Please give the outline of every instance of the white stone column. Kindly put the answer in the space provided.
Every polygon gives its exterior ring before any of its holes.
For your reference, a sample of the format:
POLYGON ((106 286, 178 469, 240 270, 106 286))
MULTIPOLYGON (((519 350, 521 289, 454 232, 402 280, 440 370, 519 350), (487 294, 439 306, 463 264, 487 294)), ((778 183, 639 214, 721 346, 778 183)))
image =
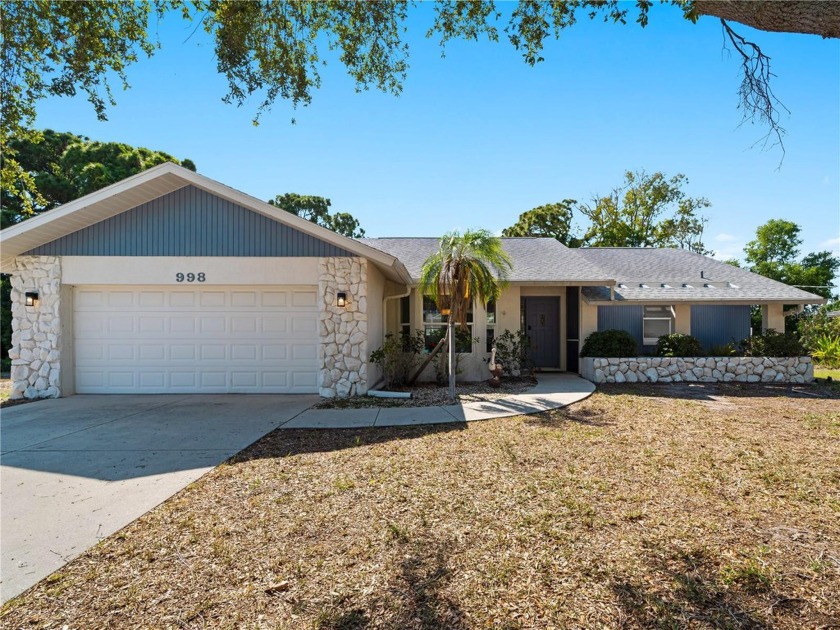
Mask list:
POLYGON ((319 295, 318 299, 319 315, 319 395, 326 397, 345 397, 367 393, 368 355, 367 275, 367 260, 362 258, 338 257, 319 258, 319 295), (335 303, 338 292, 346 293, 346 304, 341 308, 335 303))
POLYGON ((11 279, 12 345, 9 354, 12 361, 11 376, 13 383, 11 399, 60 397, 61 359, 62 336, 61 332, 60 309, 61 270, 59 258, 47 256, 23 256, 16 259, 11 279), (26 293, 36 293, 39 297, 34 305, 26 307, 26 293))

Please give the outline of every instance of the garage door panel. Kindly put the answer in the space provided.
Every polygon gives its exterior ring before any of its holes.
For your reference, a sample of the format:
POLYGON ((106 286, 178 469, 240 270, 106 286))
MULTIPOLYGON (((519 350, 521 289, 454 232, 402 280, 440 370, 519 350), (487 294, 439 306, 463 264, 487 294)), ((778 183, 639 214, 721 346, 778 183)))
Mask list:
MULTIPOLYGON (((108 345, 108 361, 131 360, 135 359, 135 346, 131 344, 125 344, 116 343, 108 345)), ((140 353, 141 358, 144 358, 142 348, 140 353)), ((100 345, 100 352, 102 348, 100 345)))
POLYGON ((258 293, 255 291, 236 291, 231 293, 231 305, 235 307, 255 307, 258 303, 258 293))
POLYGON ((315 289, 273 287, 251 288, 178 288, 159 287, 77 287, 74 292, 74 321, 77 392, 82 393, 222 393, 227 392, 308 393, 317 392, 317 317, 315 289))
POLYGON ((169 294, 169 306, 174 308, 193 307, 196 305, 196 296, 195 292, 174 291, 169 294))
POLYGON ((162 291, 141 291, 138 295, 138 305, 145 308, 156 307, 164 307, 166 303, 165 300, 165 293, 162 291))
POLYGON ((113 308, 118 308, 120 309, 133 306, 135 295, 133 292, 123 291, 111 291, 106 294, 106 302, 108 307, 113 308))
POLYGON ((261 295, 261 305, 264 307, 283 307, 287 306, 287 295, 285 292, 275 291, 264 291, 261 295))
POLYGON ((314 308, 316 305, 316 293, 313 291, 292 291, 292 305, 296 307, 307 307, 314 308))
POLYGON ((202 307, 223 307, 227 305, 227 293, 219 291, 201 291, 199 302, 202 307))
POLYGON ((172 344, 170 347, 170 359, 173 361, 194 361, 197 357, 195 344, 172 344))
POLYGON ((107 316, 107 322, 105 328, 106 331, 111 334, 130 333, 134 332, 135 326, 133 317, 123 315, 107 316))

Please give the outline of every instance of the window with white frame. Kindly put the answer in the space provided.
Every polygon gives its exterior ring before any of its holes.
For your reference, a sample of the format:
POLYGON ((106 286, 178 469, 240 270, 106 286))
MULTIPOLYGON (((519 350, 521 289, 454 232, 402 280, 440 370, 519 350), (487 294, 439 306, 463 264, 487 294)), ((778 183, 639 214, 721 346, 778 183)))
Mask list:
POLYGON ((486 306, 486 352, 491 353, 495 340, 496 314, 496 303, 494 300, 490 300, 486 306))
MULTIPOLYGON (((425 338, 425 352, 431 352, 437 344, 445 335, 450 315, 443 315, 439 311, 434 300, 427 296, 423 297, 423 319, 425 338)), ((456 349, 457 353, 472 353, 473 308, 471 303, 466 318, 469 331, 462 331, 459 327, 455 327, 456 349)))
POLYGON ((655 345, 658 341, 659 337, 673 333, 675 320, 675 312, 673 306, 645 306, 643 320, 643 341, 644 345, 655 345))

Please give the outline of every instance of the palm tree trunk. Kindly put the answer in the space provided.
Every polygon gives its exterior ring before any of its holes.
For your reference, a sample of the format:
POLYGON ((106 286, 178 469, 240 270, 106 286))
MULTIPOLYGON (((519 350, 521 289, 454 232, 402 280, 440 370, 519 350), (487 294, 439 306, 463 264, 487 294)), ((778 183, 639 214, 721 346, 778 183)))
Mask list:
POLYGON ((446 334, 439 341, 425 360, 420 367, 408 381, 408 385, 413 385, 416 380, 425 369, 431 362, 442 348, 447 341, 450 333, 449 328, 447 328, 446 334))
POLYGON ((454 331, 452 318, 450 318, 447 331, 447 336, 453 341, 449 343, 448 349, 449 377, 449 395, 451 402, 455 403, 455 385, 456 377, 455 354, 454 331))

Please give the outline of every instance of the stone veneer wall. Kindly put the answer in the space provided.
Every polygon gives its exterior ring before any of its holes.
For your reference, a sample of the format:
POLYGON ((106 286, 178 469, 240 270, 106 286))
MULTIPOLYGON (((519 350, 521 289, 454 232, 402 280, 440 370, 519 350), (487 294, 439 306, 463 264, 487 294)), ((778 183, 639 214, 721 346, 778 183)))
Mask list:
POLYGON ((57 257, 43 256, 17 257, 15 262, 16 268, 11 278, 12 346, 10 350, 12 390, 10 397, 14 399, 54 397, 60 396, 61 342, 60 300, 61 272, 60 262, 57 257), (36 292, 40 295, 37 305, 29 307, 25 306, 25 292, 36 292))
POLYGON ((345 397, 367 393, 368 354, 367 287, 367 261, 361 258, 339 257, 325 257, 319 259, 319 342, 318 355, 320 363, 318 381, 320 395, 326 397, 345 397), (335 306, 336 294, 341 291, 347 294, 346 307, 335 306))
POLYGON ((810 356, 788 358, 748 357, 683 357, 677 358, 657 357, 609 358, 582 358, 582 376, 595 383, 654 382, 724 382, 777 383, 804 383, 813 381, 813 366, 810 356))

